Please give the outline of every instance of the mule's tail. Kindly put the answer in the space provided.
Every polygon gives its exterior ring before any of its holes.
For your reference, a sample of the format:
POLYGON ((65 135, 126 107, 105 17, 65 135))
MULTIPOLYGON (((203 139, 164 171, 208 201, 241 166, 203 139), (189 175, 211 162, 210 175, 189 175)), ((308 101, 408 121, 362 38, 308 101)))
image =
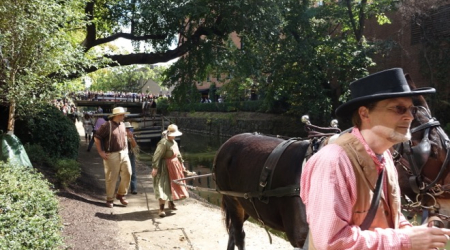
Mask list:
POLYGON ((221 206, 224 217, 224 221, 227 232, 228 233, 230 232, 231 222, 230 209, 228 209, 227 204, 225 200, 225 198, 223 195, 222 199, 221 206))

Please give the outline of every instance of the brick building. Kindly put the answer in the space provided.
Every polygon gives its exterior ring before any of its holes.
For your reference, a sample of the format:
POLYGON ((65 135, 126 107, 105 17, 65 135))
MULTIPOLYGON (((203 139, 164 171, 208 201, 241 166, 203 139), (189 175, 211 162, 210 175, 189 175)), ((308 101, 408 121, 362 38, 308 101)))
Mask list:
MULTIPOLYGON (((393 24, 378 25, 375 20, 369 20, 366 24, 365 37, 370 40, 375 40, 392 41, 392 50, 387 54, 376 57, 375 61, 378 65, 370 70, 374 72, 384 69, 396 67, 402 67, 405 73, 409 73, 418 87, 431 86, 448 93, 448 88, 444 89, 436 84, 428 74, 424 73, 424 66, 426 71, 435 66, 432 61, 428 61, 425 54, 426 53, 425 44, 429 39, 444 38, 450 39, 450 0, 430 1, 421 1, 422 5, 412 0, 403 2, 398 11, 386 14, 391 20, 393 24)), ((449 49, 449 44, 441 43, 439 46, 443 49, 449 49)))

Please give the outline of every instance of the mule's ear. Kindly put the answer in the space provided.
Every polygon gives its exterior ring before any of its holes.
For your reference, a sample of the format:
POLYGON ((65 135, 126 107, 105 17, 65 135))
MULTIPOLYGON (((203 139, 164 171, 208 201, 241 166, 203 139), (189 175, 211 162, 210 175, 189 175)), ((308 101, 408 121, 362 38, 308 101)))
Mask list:
MULTIPOLYGON (((429 109, 428 105, 425 99, 422 95, 420 95, 412 98, 415 106, 422 106, 428 109, 429 109)), ((410 73, 406 73, 405 75, 405 79, 406 79, 409 86, 411 90, 413 90, 417 88, 415 84, 409 74, 410 73)))
POLYGON ((417 89, 416 88, 416 86, 409 74, 410 73, 406 73, 405 76, 406 79, 408 84, 409 85, 411 90, 417 89))

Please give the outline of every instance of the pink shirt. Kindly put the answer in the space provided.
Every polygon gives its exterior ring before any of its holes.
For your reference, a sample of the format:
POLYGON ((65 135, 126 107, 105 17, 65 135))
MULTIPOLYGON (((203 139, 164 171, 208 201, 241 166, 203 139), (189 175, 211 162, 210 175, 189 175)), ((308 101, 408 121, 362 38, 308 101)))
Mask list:
MULTIPOLYGON (((335 144, 329 144, 313 156, 306 164, 302 173, 300 182, 301 188, 300 195, 306 206, 306 213, 314 244, 317 249, 353 249, 357 250, 366 249, 381 249, 385 250, 404 249, 411 249, 410 239, 407 235, 398 230, 392 229, 384 229, 378 228, 373 231, 366 230, 362 231, 359 226, 349 224, 352 217, 352 208, 356 201, 356 180, 352 165, 344 150, 339 146, 335 144)), ((378 160, 375 154, 366 143, 357 128, 353 128, 352 132, 363 144, 371 157, 380 169, 384 166, 378 160)), ((400 216, 399 227, 412 226, 401 213, 400 216)), ((385 160, 393 164, 391 155, 385 153, 384 156, 390 158, 385 160)))

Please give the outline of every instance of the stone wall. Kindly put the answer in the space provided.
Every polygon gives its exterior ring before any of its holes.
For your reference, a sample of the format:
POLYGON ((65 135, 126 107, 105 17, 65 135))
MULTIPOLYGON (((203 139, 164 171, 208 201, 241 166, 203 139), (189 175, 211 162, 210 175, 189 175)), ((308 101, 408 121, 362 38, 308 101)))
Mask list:
POLYGON ((191 131, 196 133, 216 135, 229 137, 236 134, 248 132, 257 132, 269 135, 277 135, 289 137, 302 137, 306 136, 301 118, 293 117, 289 116, 246 112, 222 113, 217 113, 213 112, 207 113, 181 113, 171 113, 169 117, 175 124, 177 124, 181 131, 191 131))

